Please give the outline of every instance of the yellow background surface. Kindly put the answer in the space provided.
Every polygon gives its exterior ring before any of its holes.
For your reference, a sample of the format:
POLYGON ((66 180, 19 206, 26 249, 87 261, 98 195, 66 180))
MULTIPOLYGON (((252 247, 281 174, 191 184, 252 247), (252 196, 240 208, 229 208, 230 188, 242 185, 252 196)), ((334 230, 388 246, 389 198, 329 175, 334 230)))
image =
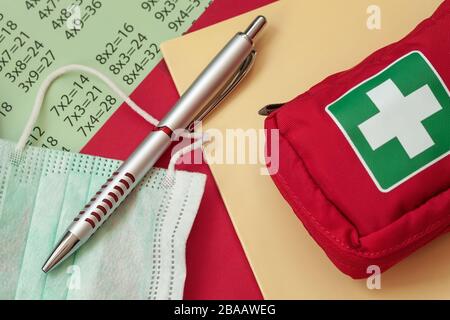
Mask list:
MULTIPOLYGON (((376 4, 381 8, 382 30, 369 30, 365 24, 369 16, 366 9, 374 2, 370 0, 351 0, 347 1, 327 0, 302 1, 298 0, 284 0, 216 25, 165 43, 161 49, 180 93, 184 91, 210 60, 237 31, 242 31, 259 14, 266 15, 269 24, 256 43, 258 53, 254 68, 239 87, 205 122, 204 128, 216 128, 223 131, 227 128, 263 128, 264 119, 256 113, 263 106, 272 103, 286 102, 332 74, 353 67, 375 50, 400 39, 406 35, 421 21, 430 16, 442 1, 438 0, 377 0, 376 4)), ((212 164, 211 168, 232 220, 265 298, 272 299, 354 298, 362 299, 423 298, 450 298, 450 234, 440 237, 415 253, 382 275, 382 290, 368 290, 365 280, 353 280, 343 274, 331 263, 318 245, 314 242, 276 188, 270 177, 260 174, 261 165, 226 165, 212 164)))

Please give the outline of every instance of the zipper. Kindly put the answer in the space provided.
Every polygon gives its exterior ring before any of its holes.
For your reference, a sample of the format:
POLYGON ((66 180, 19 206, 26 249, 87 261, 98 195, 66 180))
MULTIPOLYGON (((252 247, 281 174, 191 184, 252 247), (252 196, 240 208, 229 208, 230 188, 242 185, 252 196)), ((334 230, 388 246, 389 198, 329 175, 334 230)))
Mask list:
POLYGON ((280 103, 276 104, 271 104, 267 105, 258 111, 258 114, 262 116, 268 116, 275 111, 282 107, 285 103, 280 103))

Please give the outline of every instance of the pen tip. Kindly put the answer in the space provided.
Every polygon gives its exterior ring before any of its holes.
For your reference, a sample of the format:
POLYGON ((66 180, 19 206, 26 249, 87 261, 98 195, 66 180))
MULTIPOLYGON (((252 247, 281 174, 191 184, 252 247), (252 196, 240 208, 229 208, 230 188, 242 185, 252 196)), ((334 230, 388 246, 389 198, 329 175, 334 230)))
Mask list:
POLYGON ((55 248, 50 256, 47 260, 42 268, 42 272, 46 273, 54 268, 74 251, 75 251, 80 241, 75 235, 70 232, 67 232, 59 243, 55 248))

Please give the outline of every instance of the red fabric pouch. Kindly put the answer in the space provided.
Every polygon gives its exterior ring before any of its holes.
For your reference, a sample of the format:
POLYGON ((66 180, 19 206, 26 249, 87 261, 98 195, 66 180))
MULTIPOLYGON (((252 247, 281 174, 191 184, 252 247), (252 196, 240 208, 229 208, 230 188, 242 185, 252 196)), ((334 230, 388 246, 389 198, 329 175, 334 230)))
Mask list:
MULTIPOLYGON (((278 188, 311 235, 340 270, 354 278, 367 278, 367 267, 377 265, 384 271, 433 239, 450 231, 450 91, 450 1, 446 0, 432 16, 423 22, 405 38, 374 53, 356 67, 329 77, 303 94, 272 112, 265 121, 266 130, 279 129, 279 167, 272 177, 278 188)), ((267 134, 267 150, 272 150, 272 142, 267 134)))

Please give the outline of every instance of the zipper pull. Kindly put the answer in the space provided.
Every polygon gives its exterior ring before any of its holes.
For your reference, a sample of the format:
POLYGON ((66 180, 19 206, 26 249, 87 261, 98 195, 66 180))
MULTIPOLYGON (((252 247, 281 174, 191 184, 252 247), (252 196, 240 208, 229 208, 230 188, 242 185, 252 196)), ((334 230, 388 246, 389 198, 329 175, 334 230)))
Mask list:
POLYGON ((279 103, 277 104, 271 104, 264 107, 258 111, 258 114, 262 116, 269 116, 270 114, 278 109, 284 105, 286 103, 279 103))

